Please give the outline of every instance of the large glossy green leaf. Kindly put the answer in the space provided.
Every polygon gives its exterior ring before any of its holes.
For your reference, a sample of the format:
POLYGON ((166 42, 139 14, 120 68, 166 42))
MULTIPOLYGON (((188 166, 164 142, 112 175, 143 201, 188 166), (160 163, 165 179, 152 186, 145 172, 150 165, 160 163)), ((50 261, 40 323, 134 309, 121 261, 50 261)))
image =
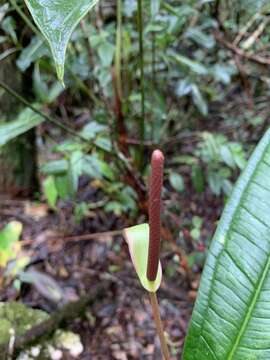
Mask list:
POLYGON ((9 141, 20 135, 41 123, 44 119, 29 108, 27 108, 22 111, 14 121, 7 122, 0 125, 0 147, 4 145, 9 141))
POLYGON ((65 54, 69 39, 74 29, 79 22, 86 14, 89 10, 95 6, 98 0, 25 0, 27 6, 35 22, 49 43, 55 63, 58 76, 61 81, 63 82, 65 54))
POLYGON ((183 360, 270 360, 270 215, 270 129, 263 138, 250 159, 246 168, 237 183, 223 214, 211 245, 202 278, 199 292, 185 344, 183 360))

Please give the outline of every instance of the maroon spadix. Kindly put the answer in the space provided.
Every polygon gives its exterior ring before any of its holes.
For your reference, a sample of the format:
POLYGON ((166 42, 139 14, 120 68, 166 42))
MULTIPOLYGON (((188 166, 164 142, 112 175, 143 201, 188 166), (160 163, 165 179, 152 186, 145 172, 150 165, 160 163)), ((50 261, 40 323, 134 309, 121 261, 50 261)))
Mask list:
POLYGON ((150 234, 148 254, 147 277, 149 281, 155 281, 157 274, 159 261, 160 247, 161 223, 161 194, 163 182, 163 178, 164 158, 163 154, 160 150, 156 150, 152 153, 151 162, 151 173, 150 177, 149 200, 149 222, 150 234))

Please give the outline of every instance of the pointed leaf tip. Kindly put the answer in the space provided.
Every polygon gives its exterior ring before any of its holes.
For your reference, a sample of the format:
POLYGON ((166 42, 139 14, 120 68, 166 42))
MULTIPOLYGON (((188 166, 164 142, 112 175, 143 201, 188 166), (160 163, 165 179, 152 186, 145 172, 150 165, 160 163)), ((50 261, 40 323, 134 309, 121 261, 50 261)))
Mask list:
POLYGON ((57 0, 59 1, 51 0, 24 0, 37 26, 47 40, 50 46, 54 60, 58 77, 61 83, 63 83, 65 56, 67 46, 71 35, 73 31, 82 18, 87 14, 87 12, 97 4, 99 0, 57 0))

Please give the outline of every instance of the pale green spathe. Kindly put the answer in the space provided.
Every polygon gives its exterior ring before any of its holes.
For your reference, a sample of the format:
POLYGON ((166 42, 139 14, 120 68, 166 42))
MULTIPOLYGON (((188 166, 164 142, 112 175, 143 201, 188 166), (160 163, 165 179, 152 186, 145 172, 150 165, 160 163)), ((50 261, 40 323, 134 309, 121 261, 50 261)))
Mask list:
POLYGON ((162 274, 162 270, 160 262, 159 263, 158 271, 157 276, 155 281, 149 281, 147 278, 148 247, 149 245, 149 225, 145 223, 128 228, 124 230, 124 236, 128 244, 130 255, 137 274, 143 287, 150 292, 156 292, 161 284, 162 274))

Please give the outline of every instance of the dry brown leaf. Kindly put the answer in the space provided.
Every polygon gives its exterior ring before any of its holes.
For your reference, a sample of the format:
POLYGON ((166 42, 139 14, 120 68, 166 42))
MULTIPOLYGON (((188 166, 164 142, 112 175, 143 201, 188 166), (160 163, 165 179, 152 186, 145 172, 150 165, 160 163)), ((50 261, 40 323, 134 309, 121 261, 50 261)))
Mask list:
POLYGON ((33 218, 34 220, 38 220, 48 215, 49 208, 47 204, 37 204, 29 202, 26 202, 24 209, 24 211, 25 215, 26 215, 33 218))

